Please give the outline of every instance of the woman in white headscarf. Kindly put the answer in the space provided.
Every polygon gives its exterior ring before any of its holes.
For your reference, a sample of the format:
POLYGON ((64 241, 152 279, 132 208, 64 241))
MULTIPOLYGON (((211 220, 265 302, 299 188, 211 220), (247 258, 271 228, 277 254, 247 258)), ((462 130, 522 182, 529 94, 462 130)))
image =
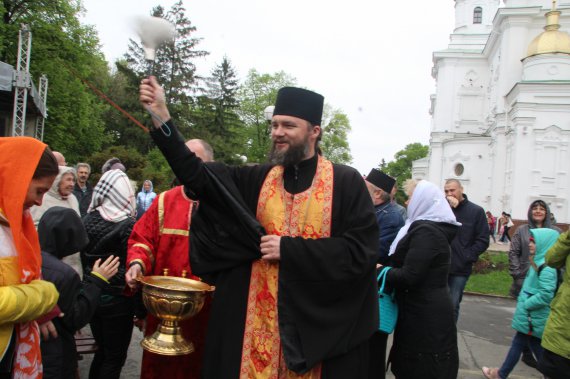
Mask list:
POLYGON ((129 179, 125 173, 118 169, 111 169, 103 174, 93 191, 92 201, 87 214, 83 219, 90 243, 80 252, 85 276, 90 274, 97 259, 105 260, 111 255, 120 258, 120 264, 117 274, 109 280, 109 285, 101 294, 100 304, 90 323, 91 330, 99 348, 95 354, 90 370, 89 379, 118 379, 127 356, 127 352, 133 328, 134 306, 132 297, 124 296, 127 250, 127 243, 135 221, 136 207, 135 196, 129 179))
POLYGON ((399 311, 390 359, 393 372, 397 379, 418 378, 455 379, 458 371, 458 353, 455 322, 453 308, 447 285, 447 279, 450 262, 450 243, 457 231, 459 225, 441 189, 427 181, 423 180, 418 182, 408 181, 404 186, 409 197, 408 204, 408 219, 396 237, 390 248, 393 268, 388 272, 386 281, 387 285, 395 290, 399 311))

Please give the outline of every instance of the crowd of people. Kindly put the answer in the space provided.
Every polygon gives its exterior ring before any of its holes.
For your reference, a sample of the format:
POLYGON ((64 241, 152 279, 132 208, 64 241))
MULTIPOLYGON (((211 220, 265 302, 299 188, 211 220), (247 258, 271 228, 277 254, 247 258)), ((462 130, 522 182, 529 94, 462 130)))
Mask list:
POLYGON ((93 187, 88 181, 92 168, 84 162, 68 168, 64 155, 29 137, 0 138, 0 372, 0 378, 76 378, 77 365, 74 335, 88 324, 98 347, 90 368, 89 379, 119 379, 135 324, 148 336, 156 330, 159 321, 141 307, 139 276, 165 274, 203 280, 217 288, 193 321, 181 323, 182 334, 194 342, 197 350, 190 356, 166 356, 143 351, 140 378, 385 378, 388 364, 397 379, 417 378, 450 379, 458 376, 459 358, 456 325, 465 286, 480 255, 486 251, 497 230, 503 231, 500 240, 509 241, 509 271, 513 279, 510 294, 518 300, 512 324, 516 334, 501 368, 482 367, 482 374, 488 378, 506 378, 520 359, 534 363, 548 379, 570 379, 570 281, 561 269, 570 265, 570 238, 553 225, 548 204, 539 198, 529 205, 527 223, 516 228, 508 212, 498 219, 468 199, 460 180, 448 179, 442 188, 423 179, 402 182, 407 197, 406 208, 395 201, 396 180, 376 168, 364 177, 351 167, 330 163, 319 151, 324 97, 302 88, 284 87, 278 93, 271 125, 272 146, 266 164, 235 167, 215 162, 212 148, 206 141, 195 139, 185 142, 170 116, 161 87, 152 76, 140 83, 140 101, 152 116, 153 130, 149 133, 175 173, 180 185, 157 195, 150 180, 145 180, 138 195, 127 175, 127 169, 118 158, 111 158, 101 168, 102 177, 93 187), (379 273, 385 273, 386 292, 395 295, 398 313, 392 346, 388 354, 388 333, 379 330, 378 281, 379 273), (24 150, 30 159, 16 159, 24 150))

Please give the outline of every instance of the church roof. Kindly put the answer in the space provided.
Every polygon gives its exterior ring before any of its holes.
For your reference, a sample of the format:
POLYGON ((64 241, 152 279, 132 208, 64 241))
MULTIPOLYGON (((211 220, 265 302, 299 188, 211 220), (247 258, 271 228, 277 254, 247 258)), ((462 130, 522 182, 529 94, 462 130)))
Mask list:
POLYGON ((544 28, 544 31, 533 40, 529 46, 527 52, 527 57, 544 54, 550 54, 557 53, 570 54, 570 36, 567 32, 560 31, 559 17, 561 12, 556 10, 556 1, 553 1, 553 9, 546 13, 547 24, 544 28))

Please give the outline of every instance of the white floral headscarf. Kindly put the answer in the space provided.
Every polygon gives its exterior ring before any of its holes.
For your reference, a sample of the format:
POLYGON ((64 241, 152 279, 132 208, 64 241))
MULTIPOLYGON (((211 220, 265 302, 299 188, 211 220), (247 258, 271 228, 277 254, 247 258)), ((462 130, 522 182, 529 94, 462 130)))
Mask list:
POLYGON ((395 251, 398 243, 407 233, 410 226, 414 221, 421 220, 426 220, 447 223, 459 226, 462 224, 458 222, 449 204, 445 198, 443 191, 432 183, 425 180, 420 180, 415 188, 412 197, 407 209, 407 213, 408 217, 404 225, 400 230, 390 247, 389 255, 392 255, 395 251))

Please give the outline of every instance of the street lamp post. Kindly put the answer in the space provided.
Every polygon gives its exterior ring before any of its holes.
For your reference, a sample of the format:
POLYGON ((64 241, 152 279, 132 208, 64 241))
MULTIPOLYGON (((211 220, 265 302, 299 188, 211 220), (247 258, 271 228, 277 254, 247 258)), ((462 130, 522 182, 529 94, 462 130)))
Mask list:
POLYGON ((269 106, 267 106, 264 110, 264 114, 265 120, 269 123, 271 122, 273 115, 275 106, 271 105, 269 106))

